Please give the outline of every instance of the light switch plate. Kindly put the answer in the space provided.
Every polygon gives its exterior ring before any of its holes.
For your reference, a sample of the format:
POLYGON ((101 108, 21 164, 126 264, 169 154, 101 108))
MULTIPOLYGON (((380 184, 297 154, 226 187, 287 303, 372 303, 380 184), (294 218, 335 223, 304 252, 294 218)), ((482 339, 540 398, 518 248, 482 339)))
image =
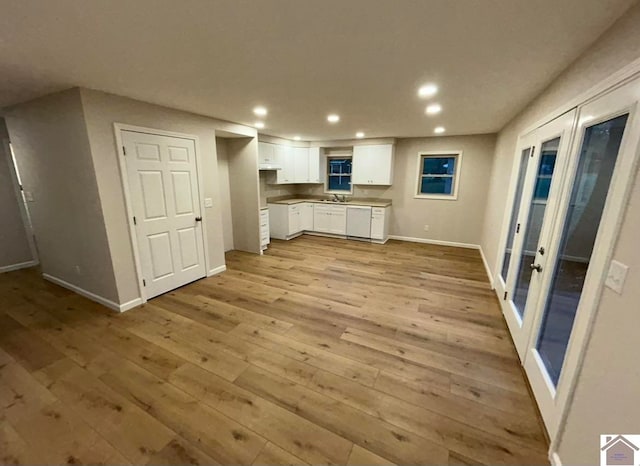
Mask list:
POLYGON ((24 191, 25 200, 28 202, 33 202, 33 196, 32 192, 28 191, 24 191))
POLYGON ((205 198, 204 201, 205 208, 210 208, 214 205, 213 204, 212 198, 205 198))
POLYGON ((621 295, 628 270, 628 266, 612 259, 610 266, 609 271, 606 278, 605 285, 621 295))

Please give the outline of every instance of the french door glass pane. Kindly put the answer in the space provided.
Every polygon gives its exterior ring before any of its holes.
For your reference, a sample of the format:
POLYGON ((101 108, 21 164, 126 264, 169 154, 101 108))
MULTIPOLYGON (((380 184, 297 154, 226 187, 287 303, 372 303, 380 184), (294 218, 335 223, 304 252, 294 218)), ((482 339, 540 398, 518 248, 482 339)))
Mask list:
POLYGON ((553 382, 557 385, 594 245, 628 115, 624 115, 590 127, 586 130, 581 150, 580 157, 560 244, 559 254, 555 264, 554 273, 546 305, 540 334, 537 345, 537 349, 553 382))
POLYGON ((543 222, 551 180, 555 166, 555 162, 560 141, 560 137, 544 142, 541 147, 537 177, 525 230, 525 237, 520 258, 517 278, 512 300, 517 311, 521 317, 524 315, 532 273, 530 266, 535 258, 543 222))
POLYGON ((531 148, 528 148, 522 151, 519 171, 514 200, 511 215, 509 230, 502 268, 502 277, 504 282, 506 283, 511 256, 514 239, 516 233, 517 223, 520 207, 522 195, 522 191, 526 174, 528 164, 528 160, 531 153, 531 148))

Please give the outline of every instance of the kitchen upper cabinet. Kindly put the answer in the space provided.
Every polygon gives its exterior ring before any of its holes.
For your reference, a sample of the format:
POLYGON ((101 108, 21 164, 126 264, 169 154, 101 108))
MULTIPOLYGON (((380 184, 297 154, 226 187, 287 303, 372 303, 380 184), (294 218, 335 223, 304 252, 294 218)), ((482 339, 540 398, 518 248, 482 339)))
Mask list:
POLYGON ((277 184, 284 184, 295 183, 295 172, 293 147, 275 144, 275 157, 281 167, 281 169, 276 172, 276 180, 277 184))
POLYGON ((393 177, 393 170, 394 148, 393 144, 381 144, 377 145, 362 145, 354 146, 353 150, 352 167, 352 184, 359 185, 391 185, 393 177))
POLYGON ((294 168, 294 183, 309 183, 309 148, 303 147, 292 147, 292 153, 294 168))
POLYGON ((258 145, 259 165, 272 165, 277 163, 275 152, 275 145, 270 143, 263 142, 259 142, 258 145))
POLYGON ((324 183, 325 177, 324 175, 325 171, 323 167, 323 157, 321 157, 321 147, 310 147, 308 154, 309 163, 308 178, 309 183, 324 183))

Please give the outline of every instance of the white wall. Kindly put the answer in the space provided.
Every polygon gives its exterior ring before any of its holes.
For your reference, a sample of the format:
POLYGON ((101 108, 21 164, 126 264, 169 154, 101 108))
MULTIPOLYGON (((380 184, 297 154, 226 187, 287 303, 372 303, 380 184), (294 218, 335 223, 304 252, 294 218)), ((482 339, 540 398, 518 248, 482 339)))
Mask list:
MULTIPOLYGON (((210 270, 225 265, 222 220, 222 205, 216 151, 216 130, 246 135, 255 140, 256 134, 254 129, 218 120, 97 91, 80 89, 92 154, 97 176, 97 181, 116 277, 120 303, 126 303, 139 297, 132 247, 129 235, 128 222, 117 156, 114 123, 119 123, 198 136, 204 186, 204 197, 213 199, 213 206, 204 213, 209 254, 210 270)), ((246 207, 254 209, 256 218, 255 235, 259 244, 259 237, 257 179, 257 142, 246 150, 254 150, 255 168, 248 176, 252 176, 255 182, 255 202, 246 202, 246 207)))
MULTIPOLYGON (((479 244, 481 240, 488 185, 495 145, 495 135, 475 135, 467 136, 412 138, 396 138, 393 186, 387 187, 355 186, 353 196, 360 197, 392 199, 392 208, 390 235, 471 244, 479 244), (418 157, 422 151, 463 151, 458 200, 415 199, 414 194, 418 172, 418 157), (429 231, 424 231, 424 225, 429 225, 429 231)), ((324 185, 301 185, 298 193, 320 195, 324 194, 324 185)))
POLYGON ((44 97, 9 108, 5 113, 6 121, 25 190, 33 193, 34 201, 29 203, 31 217, 38 244, 42 272, 108 300, 118 302, 118 294, 98 189, 82 108, 80 93, 77 88, 44 97))
MULTIPOLYGON (((584 363, 578 377, 574 397, 569 407, 567 422, 564 430, 560 432, 558 450, 561 461, 565 464, 599 464, 599 433, 640 433, 640 405, 637 400, 640 389, 640 370, 636 360, 638 333, 640 326, 640 313, 637 308, 640 301, 640 249, 636 246, 640 227, 640 179, 635 172, 635 185, 613 256, 630 267, 624 292, 621 296, 605 288, 598 307, 592 333, 584 357, 584 363)), ((511 206, 505 202, 514 159, 516 139, 523 130, 547 115, 561 105, 584 92, 619 69, 640 57, 640 4, 636 4, 600 38, 574 63, 551 84, 552 85, 499 133, 487 204, 488 208, 484 222, 482 245, 494 271, 498 260, 499 238, 503 222, 511 206)))
POLYGON ((21 264, 25 265, 32 262, 33 260, 26 229, 21 212, 20 205, 22 201, 18 196, 15 188, 17 181, 14 176, 13 163, 8 148, 9 135, 4 120, 0 117, 0 239, 0 270, 8 270, 21 264))

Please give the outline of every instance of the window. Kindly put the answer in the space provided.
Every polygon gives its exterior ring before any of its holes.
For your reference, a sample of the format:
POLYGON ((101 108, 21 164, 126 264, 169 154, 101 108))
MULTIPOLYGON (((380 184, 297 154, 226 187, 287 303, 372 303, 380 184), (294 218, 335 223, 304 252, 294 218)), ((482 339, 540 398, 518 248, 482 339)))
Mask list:
POLYGON ((416 193, 415 197, 420 198, 449 199, 454 200, 457 198, 461 160, 462 152, 443 152, 441 153, 423 153, 419 155, 418 174, 416 193))
POLYGON ((327 162, 328 175, 327 178, 327 192, 338 192, 351 193, 352 189, 351 180, 352 162, 351 157, 346 157, 328 157, 327 162))

